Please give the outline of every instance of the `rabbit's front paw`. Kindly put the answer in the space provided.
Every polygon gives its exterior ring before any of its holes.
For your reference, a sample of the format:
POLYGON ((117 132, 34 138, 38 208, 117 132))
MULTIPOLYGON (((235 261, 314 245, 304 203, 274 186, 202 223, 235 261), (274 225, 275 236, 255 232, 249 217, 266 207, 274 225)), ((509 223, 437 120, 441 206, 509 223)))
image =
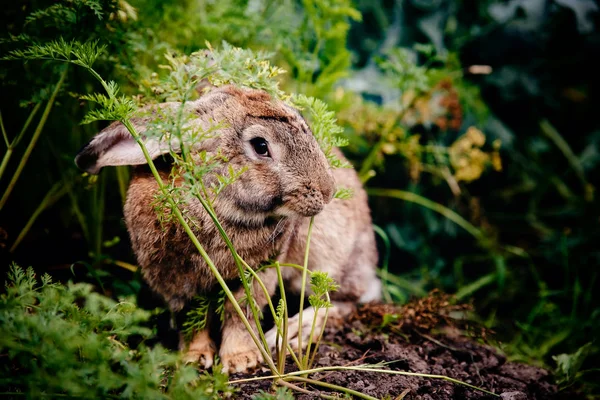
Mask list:
MULTIPOLYGON (((229 354, 221 354, 224 372, 233 373, 246 372, 255 368, 263 362, 263 358, 260 352, 252 342, 252 348, 247 348, 244 350, 229 354)), ((245 345, 240 347, 246 347, 245 345)))
POLYGON ((233 373, 246 372, 257 367, 263 362, 263 358, 260 352, 251 340, 250 344, 244 343, 240 343, 233 348, 226 349, 226 351, 221 350, 220 355, 222 362, 224 371, 228 373, 233 373))
POLYGON ((259 366, 263 361, 262 355, 250 336, 241 326, 240 330, 231 331, 224 335, 219 354, 223 365, 223 370, 228 373, 233 373, 246 372, 259 366))
POLYGON ((185 362, 193 363, 196 362, 205 369, 210 368, 213 364, 215 352, 215 346, 207 330, 203 330, 196 333, 191 341, 183 358, 185 362))

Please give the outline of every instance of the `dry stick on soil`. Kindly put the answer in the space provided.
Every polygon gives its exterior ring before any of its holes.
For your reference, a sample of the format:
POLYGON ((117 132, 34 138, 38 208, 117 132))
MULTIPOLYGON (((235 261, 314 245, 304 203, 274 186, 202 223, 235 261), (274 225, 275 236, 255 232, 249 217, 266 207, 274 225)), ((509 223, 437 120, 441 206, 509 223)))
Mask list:
POLYGON ((482 388, 470 384, 447 376, 441 375, 419 373, 400 371, 386 370, 379 368, 379 366, 362 365, 354 367, 350 366, 346 367, 340 366, 325 367, 315 368, 308 370, 292 372, 277 376, 267 376, 248 378, 229 381, 230 384, 234 384, 260 380, 277 378, 284 379, 293 378, 294 380, 298 380, 299 375, 307 375, 312 373, 334 371, 350 371, 371 372, 375 372, 387 374, 409 376, 444 380, 470 388, 496 397, 500 397, 499 395, 482 388))
POLYGON ((379 400, 372 396, 364 394, 354 390, 340 386, 320 381, 306 378, 298 376, 295 376, 286 378, 293 380, 310 384, 322 386, 330 389, 360 398, 368 400, 379 400))

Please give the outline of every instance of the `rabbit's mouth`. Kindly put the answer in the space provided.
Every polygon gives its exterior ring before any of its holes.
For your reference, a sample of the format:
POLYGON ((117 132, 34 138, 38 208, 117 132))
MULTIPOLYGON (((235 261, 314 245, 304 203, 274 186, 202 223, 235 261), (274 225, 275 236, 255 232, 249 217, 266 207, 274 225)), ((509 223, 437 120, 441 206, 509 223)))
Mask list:
POLYGON ((284 205, 279 207, 274 211, 274 215, 284 217, 310 217, 314 216, 318 214, 322 211, 324 207, 306 207, 299 209, 294 209, 286 205, 284 205))
POLYGON ((313 192, 311 193, 307 193, 284 196, 282 200, 282 205, 276 208, 274 214, 279 216, 292 217, 311 217, 320 213, 324 208, 326 204, 320 192, 313 192))

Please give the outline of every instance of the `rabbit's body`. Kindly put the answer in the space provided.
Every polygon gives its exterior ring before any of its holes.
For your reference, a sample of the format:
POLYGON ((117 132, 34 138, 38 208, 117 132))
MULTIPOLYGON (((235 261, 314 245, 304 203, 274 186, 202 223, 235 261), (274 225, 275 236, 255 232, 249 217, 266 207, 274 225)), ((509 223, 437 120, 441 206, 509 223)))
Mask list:
MULTIPOLYGON (((269 259, 276 259, 283 263, 303 264, 310 216, 315 216, 309 256, 309 269, 325 271, 339 284, 340 290, 331 294, 335 305, 329 315, 340 317, 348 313, 356 302, 373 300, 379 297, 380 284, 375 275, 377 255, 367 198, 355 171, 351 169, 332 170, 303 118, 294 110, 284 104, 272 101, 267 93, 226 87, 215 90, 187 106, 196 113, 199 125, 205 126, 212 121, 224 124, 215 139, 209 139, 203 148, 209 152, 219 150, 232 167, 246 169, 236 181, 223 189, 214 202, 214 209, 221 224, 238 253, 247 264, 254 268, 269 259), (348 200, 332 199, 336 186, 354 190, 354 196, 348 200)), ((134 171, 128 192, 124 213, 133 248, 145 278, 153 289, 163 296, 173 311, 180 311, 192 297, 218 288, 218 283, 203 259, 181 226, 175 221, 161 224, 154 208, 159 186, 146 166, 137 166, 134 171)), ((139 151, 122 126, 113 124, 94 139, 78 156, 77 163, 94 174, 104 165, 143 164, 139 151)), ((225 280, 235 280, 240 276, 235 261, 211 218, 196 198, 190 195, 185 206, 185 215, 191 219, 194 233, 225 280)), ((227 371, 244 371, 262 362, 262 357, 230 303, 226 301, 220 355, 227 371)), ((188 358, 203 361, 206 368, 212 364, 214 346, 206 330, 197 333, 188 347, 188 358)), ((301 272, 292 268, 283 268, 287 289, 299 292, 301 285, 301 272)), ((271 296, 276 290, 277 278, 273 268, 262 270, 260 276, 271 296)), ((262 307, 267 303, 263 290, 255 283, 253 290, 257 304, 262 307)), ((165 152, 159 144, 148 142, 153 158, 165 152)), ((291 319, 290 338, 297 334, 297 327, 291 319)), ((244 297, 243 288, 234 292, 237 299, 244 297)), ((270 344, 274 344, 275 334, 271 331, 268 337, 270 344)), ((169 171, 161 171, 163 181, 167 181, 169 171)), ((145 121, 135 123, 139 130, 143 130, 145 121)), ((335 149, 337 157, 343 158, 342 153, 335 149)))
MULTIPOLYGON (((176 221, 161 224, 157 218, 156 210, 151 206, 159 189, 156 181, 150 172, 143 167, 137 167, 133 175, 124 209, 124 214, 133 249, 141 266, 144 277, 152 288, 163 296, 173 311, 180 311, 189 300, 195 295, 209 292, 218 286, 218 282, 180 224, 176 221)), ((218 211, 220 223, 228 234, 237 252, 249 265, 257 266, 262 262, 275 257, 288 241, 291 221, 281 218, 273 218, 250 225, 240 225, 239 221, 223 218, 218 211)), ((239 277, 238 269, 230 251, 221 237, 216 226, 197 199, 191 198, 187 207, 188 213, 194 216, 192 228, 196 236, 225 280, 231 280, 239 277)), ((219 200, 214 207, 219 210, 219 200)), ((169 175, 164 173, 163 180, 169 175)))
MULTIPOLYGON (((217 281, 179 223, 175 221, 161 224, 152 205, 159 190, 158 184, 147 167, 135 167, 124 209, 125 219, 134 252, 142 269, 144 277, 153 289, 164 297, 173 311, 179 311, 195 295, 209 292, 219 285, 217 281)), ((333 174, 337 184, 354 190, 353 200, 334 200, 315 216, 309 259, 309 268, 326 272, 344 289, 331 294, 334 299, 342 297, 350 301, 357 301, 365 292, 364 283, 372 279, 377 258, 372 229, 365 229, 371 222, 365 194, 355 172, 350 169, 335 169, 333 174), (350 268, 344 266, 361 263, 362 267, 350 268)), ((220 211, 221 205, 217 197, 215 205, 221 224, 229 236, 238 254, 251 266, 257 266, 268 259, 276 259, 282 263, 292 263, 303 265, 310 218, 277 217, 267 216, 262 220, 254 219, 241 225, 239 218, 228 218, 220 211)), ((195 217, 192 227, 196 236, 225 280, 231 280, 239 277, 238 270, 230 251, 221 237, 217 228, 198 200, 192 197, 187 207, 189 214, 195 217)), ((288 284, 287 288, 299 293, 301 284, 301 271, 293 268, 283 268, 283 274, 288 284)), ((164 182, 168 180, 168 173, 160 171, 164 182)), ((343 159, 341 152, 337 151, 336 156, 343 159)))

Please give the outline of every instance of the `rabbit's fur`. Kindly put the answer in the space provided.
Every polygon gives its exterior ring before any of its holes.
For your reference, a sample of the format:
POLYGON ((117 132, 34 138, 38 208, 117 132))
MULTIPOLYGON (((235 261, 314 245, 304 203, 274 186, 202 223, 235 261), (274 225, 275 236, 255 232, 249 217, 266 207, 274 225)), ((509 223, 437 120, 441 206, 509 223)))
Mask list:
MULTIPOLYGON (((287 263, 303 264, 310 215, 315 217, 309 257, 309 269, 326 271, 339 285, 339 290, 331 294, 334 305, 329 316, 344 317, 355 303, 379 298, 380 284, 375 275, 377 252, 366 195, 354 169, 332 170, 306 122, 295 109, 272 99, 263 91, 242 89, 226 86, 212 91, 186 106, 198 116, 191 122, 205 128, 219 122, 218 134, 202 143, 202 149, 214 153, 218 148, 232 166, 246 169, 235 182, 225 187, 215 200, 214 207, 220 221, 240 256, 253 268, 272 258, 287 263), (270 157, 260 157, 249 141, 257 137, 265 138, 268 143, 270 157), (347 200, 332 199, 336 186, 352 188, 354 196, 347 200)), ((94 174, 107 165, 136 165, 127 195, 124 213, 133 248, 145 279, 154 290, 161 294, 174 312, 182 310, 192 297, 218 288, 218 284, 205 262, 181 226, 174 221, 161 226, 153 205, 159 187, 143 159, 141 151, 122 124, 115 123, 98 134, 77 156, 76 164, 94 174)), ((237 372, 256 367, 263 358, 230 303, 226 301, 219 354, 226 371, 237 372)), ((225 280, 235 281, 239 274, 233 258, 215 225, 198 200, 190 196, 186 205, 186 214, 194 220, 193 231, 225 280)), ((206 368, 212 365, 215 347, 206 329, 197 333, 187 347, 187 359, 202 362, 206 368)), ((287 290, 299 292, 301 285, 301 271, 291 268, 283 268, 287 290)), ((277 281, 275 269, 269 268, 259 272, 270 294, 275 292, 277 281)), ((168 151, 168 147, 149 138, 144 138, 152 158, 168 151)), ((267 303, 263 290, 255 283, 253 290, 258 305, 263 308, 267 303)), ((297 317, 290 319, 289 340, 293 346, 298 329, 297 317)), ((148 118, 133 120, 137 130, 142 133, 148 118)), ((267 334, 270 346, 274 346, 276 334, 273 330, 267 334)), ((167 182, 170 170, 159 170, 163 180, 167 182)), ((241 299, 245 294, 243 288, 235 290, 236 298, 241 299)), ((164 103, 162 109, 176 109, 178 104, 164 103)), ((304 322, 311 325, 313 317, 305 316, 304 322)), ((335 149, 336 156, 343 159, 342 153, 335 149)), ((305 327, 302 335, 307 336, 310 330, 305 327)), ((322 313, 317 320, 322 323, 322 313)))

